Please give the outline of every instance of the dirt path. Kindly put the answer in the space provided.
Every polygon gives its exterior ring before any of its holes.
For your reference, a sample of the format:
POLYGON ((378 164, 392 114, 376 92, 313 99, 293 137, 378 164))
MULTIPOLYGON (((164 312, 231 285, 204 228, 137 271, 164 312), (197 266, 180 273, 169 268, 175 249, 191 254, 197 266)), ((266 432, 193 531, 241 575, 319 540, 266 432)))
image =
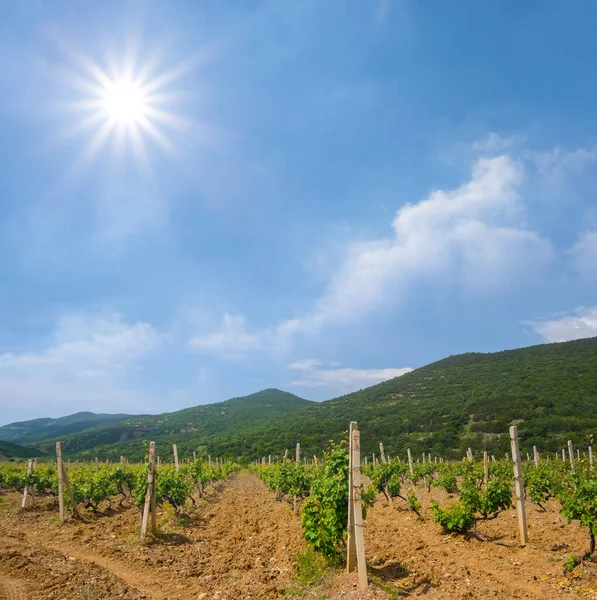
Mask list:
MULTIPOLYGON (((204 598, 282 598, 286 587, 294 578, 296 555, 304 549, 299 520, 285 503, 276 502, 273 496, 255 476, 244 472, 235 475, 215 492, 210 493, 189 516, 178 519, 172 514, 158 513, 159 537, 145 546, 138 542, 139 514, 135 507, 80 523, 73 521, 61 525, 55 521, 55 513, 37 509, 10 513, 8 527, 1 526, 4 515, 0 516, 0 546, 10 548, 11 559, 0 557, 0 572, 31 589, 46 582, 48 572, 41 565, 44 561, 78 569, 83 574, 92 570, 114 580, 121 588, 117 597, 156 600, 195 600, 205 594, 204 598), (39 553, 47 555, 42 561, 39 553)), ((76 581, 67 589, 63 589, 59 599, 107 598, 105 587, 85 596, 76 581)), ((14 590, 16 584, 3 583, 4 588, 14 590)), ((53 598, 47 594, 38 597, 53 598)))

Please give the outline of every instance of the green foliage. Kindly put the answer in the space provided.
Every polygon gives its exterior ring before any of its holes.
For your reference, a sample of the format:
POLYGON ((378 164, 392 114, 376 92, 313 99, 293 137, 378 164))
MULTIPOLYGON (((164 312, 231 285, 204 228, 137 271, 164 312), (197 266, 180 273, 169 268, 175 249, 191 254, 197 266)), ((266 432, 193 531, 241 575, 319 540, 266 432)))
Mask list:
POLYGON ((305 539, 316 550, 327 556, 335 556, 340 550, 346 536, 348 517, 348 470, 349 460, 347 444, 343 442, 338 445, 332 444, 330 448, 325 454, 312 479, 310 494, 303 505, 302 521, 305 539))
POLYGON ((435 522, 440 525, 448 532, 467 533, 474 527, 475 523, 474 510, 463 503, 458 501, 446 508, 441 508, 436 501, 432 501, 432 509, 435 522))
POLYGON ((526 485, 528 497, 543 510, 545 510, 542 504, 559 492, 562 480, 565 475, 566 463, 558 462, 550 462, 540 461, 538 468, 533 464, 525 464, 523 470, 523 479, 526 485))
POLYGON ((574 471, 568 473, 556 494, 562 506, 562 514, 566 516, 569 521, 578 520, 580 524, 588 528, 590 540, 590 546, 587 554, 592 554, 595 550, 595 535, 597 531, 597 477, 594 469, 590 469, 587 465, 579 464, 574 471))
POLYGON ((563 566, 565 571, 570 572, 574 570, 581 562, 579 558, 573 555, 571 555, 564 561, 563 566))
POLYGON ((383 493, 388 500, 399 497, 404 499, 401 495, 401 482, 402 478, 406 472, 407 466, 396 461, 392 461, 385 463, 380 463, 375 466, 364 470, 369 477, 373 488, 376 493, 383 493))

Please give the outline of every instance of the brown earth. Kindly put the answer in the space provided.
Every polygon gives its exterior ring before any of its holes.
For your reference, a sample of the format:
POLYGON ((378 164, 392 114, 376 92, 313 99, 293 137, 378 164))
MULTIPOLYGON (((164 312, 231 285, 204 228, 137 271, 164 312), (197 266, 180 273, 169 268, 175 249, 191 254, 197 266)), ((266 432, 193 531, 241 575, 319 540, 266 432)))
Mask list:
MULTIPOLYGON (((300 521, 287 503, 275 501, 274 496, 256 476, 243 471, 208 493, 188 515, 177 517, 167 510, 158 514, 159 535, 147 544, 139 543, 140 513, 136 508, 106 510, 100 515, 86 515, 86 523, 70 520, 60 525, 54 504, 45 500, 24 511, 18 508, 19 497, 15 494, 5 497, 4 508, 0 513, 0 599, 106 600, 147 598, 151 600, 244 599, 298 597, 316 597, 296 582, 297 555, 305 550, 300 521)), ((385 594, 374 590, 368 593, 355 592, 355 576, 338 573, 328 578, 324 586, 345 598, 386 598, 385 594)))
POLYGON ((493 542, 444 534, 433 522, 429 506, 431 496, 443 503, 451 501, 437 490, 417 490, 424 520, 406 510, 400 499, 392 509, 381 497, 369 511, 365 525, 366 559, 373 584, 367 593, 355 591, 356 576, 329 569, 315 586, 297 581, 297 556, 305 550, 300 521, 286 502, 278 502, 259 479, 243 471, 207 494, 187 515, 177 517, 170 511, 162 510, 158 516, 159 535, 145 545, 139 542, 140 517, 137 508, 106 509, 98 515, 88 514, 84 523, 72 520, 59 524, 55 505, 45 499, 27 510, 21 511, 17 494, 5 495, 0 512, 0 600, 114 600, 119 599, 182 600, 298 598, 311 599, 381 599, 409 595, 433 598, 528 598, 597 597, 597 565, 587 562, 565 577, 562 561, 571 554, 582 555, 588 546, 587 530, 562 518, 555 503, 543 514, 533 505, 527 505, 530 543, 524 548, 517 547, 518 525, 515 510, 507 511, 494 520, 479 522, 479 531, 493 542))
POLYGON ((570 597, 597 598, 597 565, 586 561, 571 573, 564 573, 563 562, 571 555, 581 556, 589 549, 588 530, 575 522, 570 524, 559 513, 559 507, 555 501, 547 503, 547 512, 541 512, 536 505, 526 502, 529 542, 524 548, 518 545, 519 536, 518 519, 515 509, 505 511, 496 518, 478 522, 478 530, 487 541, 481 541, 473 536, 447 535, 433 522, 430 501, 435 498, 442 506, 454 501, 441 491, 434 489, 430 493, 419 487, 416 494, 423 507, 421 512, 423 521, 406 509, 406 503, 400 500, 395 501, 393 510, 384 499, 378 498, 375 506, 370 509, 365 524, 365 537, 370 573, 401 594, 410 593, 436 599, 494 598, 503 599, 516 598, 543 599, 570 597))

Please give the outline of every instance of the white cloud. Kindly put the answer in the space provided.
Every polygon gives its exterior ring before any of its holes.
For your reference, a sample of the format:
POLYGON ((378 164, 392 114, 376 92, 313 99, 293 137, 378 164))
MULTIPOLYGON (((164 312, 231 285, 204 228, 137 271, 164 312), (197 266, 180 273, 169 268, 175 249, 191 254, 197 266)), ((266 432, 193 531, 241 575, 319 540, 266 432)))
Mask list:
POLYGON ((475 151, 482 153, 498 153, 520 145, 524 143, 524 138, 516 135, 507 137, 504 137, 494 132, 490 132, 486 138, 479 140, 473 143, 472 148, 475 151))
POLYGON ((524 156, 535 164, 540 174, 554 180, 562 180, 568 177, 570 172, 579 172, 585 169, 589 165, 594 164, 597 160, 597 151, 590 149, 580 148, 572 150, 557 147, 549 151, 544 152, 526 151, 524 156))
POLYGON ((346 393, 370 386, 392 378, 398 377, 413 370, 409 368, 364 369, 344 368, 322 368, 320 362, 316 359, 303 359, 289 364, 289 368, 300 372, 300 378, 290 382, 294 386, 327 388, 338 392, 346 393))
POLYGON ((0 412, 5 422, 12 415, 38 417, 50 413, 54 416, 85 410, 116 412, 148 412, 154 409, 153 400, 140 391, 126 388, 126 376, 140 368, 139 361, 159 345, 161 338, 151 325, 143 322, 127 323, 117 314, 97 315, 68 315, 61 318, 56 325, 51 344, 39 352, 16 353, 6 352, 0 353, 0 412))
POLYGON ((266 330, 248 332, 244 317, 225 315, 222 327, 216 332, 194 338, 190 343, 192 347, 229 360, 239 360, 251 350, 277 350, 286 346, 295 334, 316 334, 326 325, 355 321, 386 305, 400 304, 418 282, 427 280, 440 284, 458 285, 474 294, 492 293, 513 283, 525 282, 538 277, 554 256, 550 242, 526 227, 524 206, 519 192, 524 178, 523 164, 506 155, 489 158, 480 158, 473 165, 470 180, 454 190, 435 190, 416 204, 407 204, 398 210, 392 223, 393 236, 385 238, 349 245, 346 250, 344 259, 310 312, 281 322, 266 330))
POLYGON ((407 289, 419 279, 433 277, 436 281, 447 280, 458 283, 475 293, 494 290, 539 271, 549 262, 553 254, 550 243, 538 234, 526 228, 524 208, 518 191, 523 178, 522 165, 506 156, 479 159, 474 165, 471 179, 459 188, 447 191, 437 190, 416 204, 408 204, 398 210, 392 224, 394 237, 354 245, 348 249, 346 259, 317 303, 315 311, 304 317, 281 324, 279 328, 294 331, 318 331, 324 324, 358 319, 385 304, 400 302, 407 289))
POLYGON ((534 331, 543 337, 546 342, 560 342, 597 336, 597 306, 583 307, 577 309, 570 315, 555 319, 528 323, 533 327, 534 331))
POLYGON ((155 348, 160 343, 160 338, 151 325, 141 322, 130 324, 123 321, 121 315, 112 314, 108 315, 67 315, 60 319, 55 330, 53 344, 41 352, 17 354, 7 353, 0 355, 0 374, 9 371, 13 372, 64 374, 70 374, 86 378, 112 374, 126 370, 139 358, 155 348))
POLYGON ((220 328, 214 332, 198 335, 189 340, 188 344, 190 348, 210 354, 227 361, 237 361, 243 359, 249 352, 259 350, 270 350, 279 345, 279 341, 274 330, 248 331, 245 318, 240 315, 225 314, 220 328))
POLYGON ((580 235, 578 240, 572 249, 572 255, 575 269, 584 280, 595 282, 597 279, 597 231, 587 231, 580 235))

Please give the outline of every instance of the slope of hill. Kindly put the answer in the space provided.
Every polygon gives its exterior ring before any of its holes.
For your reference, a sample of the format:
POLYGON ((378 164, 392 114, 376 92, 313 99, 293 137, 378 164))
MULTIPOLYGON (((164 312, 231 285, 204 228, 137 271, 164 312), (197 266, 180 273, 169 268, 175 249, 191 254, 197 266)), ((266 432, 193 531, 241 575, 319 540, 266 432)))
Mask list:
POLYGON ((488 354, 471 353, 449 357, 402 376, 342 397, 323 402, 247 437, 235 436, 218 449, 234 455, 242 453, 257 456, 279 452, 299 441, 307 453, 320 452, 328 439, 340 439, 351 420, 358 420, 364 453, 379 452, 379 442, 383 442, 386 453, 404 455, 408 446, 416 453, 422 452, 461 457, 468 445, 475 450, 486 449, 497 455, 509 450, 508 427, 517 423, 524 453, 535 445, 542 451, 556 451, 565 446, 569 438, 576 444, 589 445, 589 436, 597 432, 597 337, 557 344, 548 344, 488 354))
POLYGON ((158 452, 165 458, 171 455, 171 443, 177 443, 181 455, 189 456, 193 449, 205 454, 252 458, 282 453, 299 442, 307 456, 323 451, 330 439, 339 440, 352 419, 359 422, 364 453, 378 452, 378 442, 383 442, 387 453, 404 455, 408 446, 416 453, 427 452, 460 458, 469 445, 475 450, 486 449, 497 455, 509 450, 508 426, 518 424, 523 453, 536 445, 542 451, 555 451, 565 446, 567 439, 586 446, 590 435, 597 431, 597 338, 558 343, 488 354, 471 353, 449 357, 392 380, 323 403, 313 403, 276 390, 267 390, 251 396, 163 415, 133 419, 110 426, 87 431, 63 440, 66 451, 83 456, 117 457, 121 454, 138 459, 143 453, 142 439, 154 439, 158 444, 158 452))
POLYGON ((0 460, 19 458, 31 458, 40 456, 40 452, 34 449, 3 441, 0 441, 0 460))
POLYGON ((0 440, 21 444, 27 444, 80 432, 93 427, 111 424, 133 417, 132 415, 122 414, 97 414, 90 412, 81 412, 60 418, 42 418, 26 421, 13 423, 0 427, 0 440))
MULTIPOLYGON (((63 452, 72 454, 76 453, 81 456, 96 456, 95 448, 100 446, 99 456, 116 457, 122 454, 130 458, 140 458, 143 454, 143 446, 140 440, 146 440, 150 438, 160 445, 170 447, 172 443, 176 443, 180 452, 191 452, 199 447, 203 450, 213 447, 214 440, 221 439, 226 440, 233 436, 253 432, 273 421, 280 419, 282 423, 290 414, 315 404, 290 393, 274 389, 266 389, 248 396, 230 399, 223 402, 198 406, 174 412, 151 416, 136 417, 105 426, 93 428, 77 434, 61 437, 63 452)), ((35 446, 49 451, 54 440, 47 440, 35 446)))

